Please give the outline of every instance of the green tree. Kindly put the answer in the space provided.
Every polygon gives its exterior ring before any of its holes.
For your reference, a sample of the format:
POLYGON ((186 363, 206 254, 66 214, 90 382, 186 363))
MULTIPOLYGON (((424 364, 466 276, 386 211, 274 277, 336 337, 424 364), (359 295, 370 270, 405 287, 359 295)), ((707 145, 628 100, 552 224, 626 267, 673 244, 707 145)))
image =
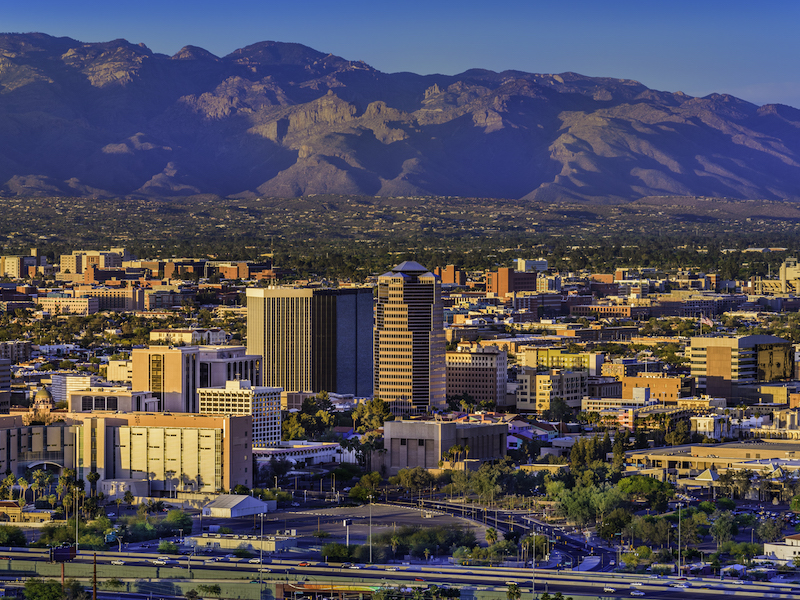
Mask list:
POLYGON ((221 588, 219 584, 200 584, 197 588, 198 592, 204 596, 221 596, 221 588))
POLYGON ((622 472, 625 462, 625 457, 626 445, 625 436, 622 431, 618 431, 615 436, 612 448, 613 457, 612 460, 612 470, 618 472, 622 472))
POLYGON ((574 416, 574 412, 561 397, 556 397, 551 399, 549 408, 543 412, 543 419, 551 421, 562 421, 570 419, 574 416))
POLYGON ((95 471, 91 471, 86 475, 86 479, 87 479, 90 485, 91 495, 94 496, 96 495, 96 485, 100 478, 100 474, 95 471))
POLYGON ((352 416, 356 429, 360 433, 364 433, 376 430, 382 427, 385 421, 394 419, 387 403, 381 399, 376 397, 358 405, 353 412, 352 416))
POLYGON ((193 526, 192 517, 188 514, 181 510, 170 510, 167 514, 164 522, 170 526, 180 530, 185 534, 191 534, 193 526))
POLYGON ((709 531, 716 543, 718 548, 723 544, 733 539, 735 531, 734 517, 730 511, 725 511, 718 514, 716 519, 709 531))
POLYGON ((510 583, 507 588, 506 595, 508 600, 520 600, 522 594, 519 586, 515 583, 510 583))
POLYGON ((162 541, 158 547, 158 552, 165 554, 178 554, 178 549, 177 545, 171 542, 167 541, 162 541))
POLYGON ((486 530, 485 535, 487 543, 491 546, 498 542, 498 533, 496 529, 490 527, 486 530))
POLYGON ((0 525, 0 546, 4 546, 23 547, 27 545, 27 540, 23 531, 18 527, 11 525, 0 525))
POLYGON ((62 600, 62 588, 61 584, 53 580, 49 580, 45 581, 39 578, 31 578, 26 581, 24 588, 24 595, 27 600, 62 600))
POLYGON ((769 519, 764 521, 757 527, 756 534, 761 541, 769 543, 777 541, 783 537, 782 532, 782 528, 779 521, 774 519, 769 519))
POLYGON ((404 468, 399 471, 397 476, 391 477, 389 480, 390 485, 394 485, 399 486, 406 490, 416 491, 429 488, 432 486, 435 480, 429 472, 421 467, 416 467, 412 468, 404 468))

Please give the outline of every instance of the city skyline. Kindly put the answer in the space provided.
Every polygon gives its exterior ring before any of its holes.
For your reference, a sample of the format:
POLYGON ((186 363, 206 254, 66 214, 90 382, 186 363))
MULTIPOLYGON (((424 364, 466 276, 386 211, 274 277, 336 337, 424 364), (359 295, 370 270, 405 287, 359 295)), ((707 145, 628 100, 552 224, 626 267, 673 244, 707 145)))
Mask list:
POLYGON ((664 6, 627 0, 600 4, 579 0, 557 3, 509 1, 489 8, 476 2, 424 4, 414 1, 396 9, 355 0, 337 4, 312 1, 303 4, 238 2, 224 5, 208 2, 138 3, 124 6, 85 2, 78 6, 39 0, 21 5, 9 5, 4 12, 5 32, 41 32, 95 43, 123 37, 133 43, 145 43, 152 51, 172 55, 187 45, 197 45, 221 57, 246 45, 267 40, 298 43, 351 60, 362 60, 380 71, 455 74, 471 68, 549 73, 576 72, 589 76, 634 79, 653 89, 703 96, 713 93, 727 93, 757 104, 780 103, 800 108, 799 42, 792 30, 800 11, 800 5, 783 0, 762 6, 741 2, 674 2, 664 6))

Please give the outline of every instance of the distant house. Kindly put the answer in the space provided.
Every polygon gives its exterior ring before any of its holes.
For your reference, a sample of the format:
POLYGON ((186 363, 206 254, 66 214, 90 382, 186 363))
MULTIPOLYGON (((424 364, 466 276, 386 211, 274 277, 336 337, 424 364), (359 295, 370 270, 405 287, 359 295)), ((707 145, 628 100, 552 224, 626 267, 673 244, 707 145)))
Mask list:
POLYGON ((47 522, 52 520, 53 511, 22 507, 16 501, 0 501, 0 521, 16 523, 32 523, 47 522))

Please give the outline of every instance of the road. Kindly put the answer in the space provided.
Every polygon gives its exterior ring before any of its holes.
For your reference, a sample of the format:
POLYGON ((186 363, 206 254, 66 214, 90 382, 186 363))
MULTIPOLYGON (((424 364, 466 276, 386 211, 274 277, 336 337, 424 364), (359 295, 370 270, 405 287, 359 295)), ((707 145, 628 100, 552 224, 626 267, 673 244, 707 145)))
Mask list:
MULTIPOLYGON (((231 573, 246 574, 255 580, 259 579, 259 568, 270 569, 260 574, 266 582, 291 582, 301 590, 304 583, 325 582, 343 583, 352 582, 373 584, 377 586, 406 586, 411 587, 432 585, 506 591, 509 582, 516 582, 523 592, 530 594, 533 576, 537 593, 549 592, 587 596, 603 599, 630 597, 633 590, 641 590, 644 594, 643 598, 670 598, 678 600, 692 600, 736 594, 737 599, 796 598, 800 595, 800 587, 785 584, 753 583, 741 584, 713 579, 694 580, 682 582, 674 578, 653 579, 625 574, 538 571, 501 567, 466 567, 448 566, 434 567, 415 565, 376 565, 350 569, 309 560, 307 566, 300 566, 300 561, 274 561, 263 566, 242 560, 201 560, 196 556, 191 558, 191 565, 196 579, 198 570, 202 569, 202 578, 195 581, 215 581, 214 572, 220 572, 220 580, 228 580, 231 573), (686 588, 670 587, 677 584, 691 586, 686 588), (223 578, 223 571, 229 576, 223 578)), ((174 577, 185 577, 189 561, 189 557, 175 557, 168 565, 157 568, 150 563, 159 556, 153 553, 133 556, 119 553, 97 552, 98 565, 108 565, 113 560, 124 560, 126 565, 116 568, 116 577, 126 579, 125 567, 151 567, 153 578, 168 579, 174 577)), ((43 561, 45 553, 38 551, 18 551, 4 552, 0 550, 4 554, 0 560, 12 559, 15 567, 25 568, 25 561, 43 561)), ((75 562, 90 563, 94 560, 94 553, 78 554, 75 562)))

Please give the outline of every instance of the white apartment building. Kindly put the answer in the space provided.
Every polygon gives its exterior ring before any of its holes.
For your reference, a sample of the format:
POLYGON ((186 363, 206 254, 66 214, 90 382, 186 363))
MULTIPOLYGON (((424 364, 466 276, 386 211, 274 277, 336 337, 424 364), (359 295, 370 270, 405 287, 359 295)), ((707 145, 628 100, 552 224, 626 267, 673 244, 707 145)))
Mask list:
POLYGON ((190 329, 155 329, 150 332, 150 342, 158 342, 162 341, 171 344, 196 345, 222 345, 226 344, 229 338, 229 334, 221 328, 194 328, 190 329))
POLYGON ((281 441, 281 425, 280 412, 282 388, 254 386, 247 380, 226 381, 225 387, 199 388, 199 414, 242 415, 252 415, 253 434, 252 443, 253 448, 271 446, 281 441))
POLYGON ((768 543, 764 543, 764 555, 781 561, 790 562, 800 555, 800 534, 794 534, 786 537, 782 542, 768 543))
POLYGON ((54 403, 67 402, 69 393, 73 391, 85 390, 99 385, 102 381, 101 377, 94 375, 85 375, 66 373, 60 374, 53 374, 51 378, 52 386, 51 393, 54 403))

